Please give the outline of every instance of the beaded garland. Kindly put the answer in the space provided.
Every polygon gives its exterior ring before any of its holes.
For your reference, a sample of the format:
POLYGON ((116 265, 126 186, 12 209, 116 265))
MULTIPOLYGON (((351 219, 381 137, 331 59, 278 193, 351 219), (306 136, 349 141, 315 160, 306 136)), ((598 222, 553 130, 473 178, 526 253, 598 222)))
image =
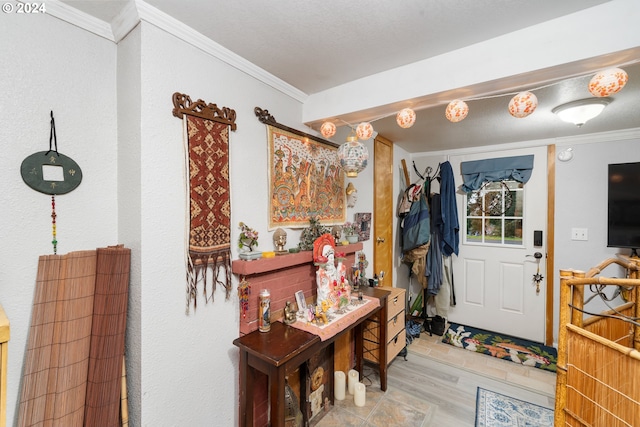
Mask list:
POLYGON ((55 211, 55 197, 53 194, 51 197, 52 215, 51 213, 52 223, 52 231, 53 239, 52 241, 54 254, 57 254, 57 245, 58 241, 57 240, 56 219, 57 215, 55 211))

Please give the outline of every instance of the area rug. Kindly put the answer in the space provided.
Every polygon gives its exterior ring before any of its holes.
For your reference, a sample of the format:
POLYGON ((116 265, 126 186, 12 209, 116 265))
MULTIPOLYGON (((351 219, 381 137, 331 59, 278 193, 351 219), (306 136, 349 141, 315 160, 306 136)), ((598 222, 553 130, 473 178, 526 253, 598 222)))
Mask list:
POLYGON ((442 339, 442 342, 476 352, 521 364, 526 366, 530 366, 556 373, 557 361, 557 349, 538 343, 502 334, 495 333, 451 322, 442 339))
POLYGON ((478 387, 477 392, 475 427, 552 427, 554 423, 554 414, 552 409, 547 408, 478 387))

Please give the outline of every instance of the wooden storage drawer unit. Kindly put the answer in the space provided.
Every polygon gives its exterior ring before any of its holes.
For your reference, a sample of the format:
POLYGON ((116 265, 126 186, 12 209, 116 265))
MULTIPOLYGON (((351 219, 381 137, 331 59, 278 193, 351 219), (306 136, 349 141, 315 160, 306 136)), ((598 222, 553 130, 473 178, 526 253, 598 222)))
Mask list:
POLYGON ((387 299, 387 316, 381 323, 380 316, 380 312, 365 322, 363 335, 364 345, 364 352, 363 357, 367 360, 375 363, 379 363, 378 353, 378 349, 380 345, 380 326, 386 327, 386 332, 387 342, 383 344, 386 348, 386 356, 387 364, 391 362, 394 358, 406 345, 405 318, 405 292, 404 288, 386 287, 379 288, 391 292, 387 299))

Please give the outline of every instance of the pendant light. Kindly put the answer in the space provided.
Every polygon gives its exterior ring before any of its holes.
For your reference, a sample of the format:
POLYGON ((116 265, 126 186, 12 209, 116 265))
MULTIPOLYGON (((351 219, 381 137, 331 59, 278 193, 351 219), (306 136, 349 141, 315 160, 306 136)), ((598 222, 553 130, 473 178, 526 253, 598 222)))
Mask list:
POLYGON ((524 91, 519 93, 512 98, 509 103, 508 106, 509 113, 514 117, 518 118, 522 118, 526 117, 535 111, 537 107, 538 103, 537 97, 533 93, 528 91, 524 91))
POLYGON ((368 122, 362 122, 357 126, 356 131, 356 135, 359 139, 363 140, 367 140, 371 138, 373 135, 374 130, 373 129, 372 125, 368 122))
POLYGON ((358 177, 358 173, 366 168, 369 156, 368 148, 358 141, 358 137, 352 132, 347 139, 347 141, 340 146, 337 154, 341 167, 349 178, 358 177))
POLYGON ((454 123, 462 121, 467 115, 469 111, 468 105, 462 100, 457 99, 450 102, 447 107, 445 111, 445 115, 448 120, 454 123))
POLYGON ((628 74, 623 70, 619 68, 611 68, 600 72, 593 76, 589 83, 588 88, 591 94, 597 97, 605 97, 618 92, 625 86, 628 80, 628 74))
POLYGON ((322 135, 326 138, 331 138, 336 132, 336 127, 334 123, 332 122, 327 121, 322 124, 320 130, 322 135))
POLYGON ((398 125, 402 128, 408 128, 412 127, 416 120, 416 113, 410 108, 405 108, 397 113, 396 117, 396 121, 398 125))

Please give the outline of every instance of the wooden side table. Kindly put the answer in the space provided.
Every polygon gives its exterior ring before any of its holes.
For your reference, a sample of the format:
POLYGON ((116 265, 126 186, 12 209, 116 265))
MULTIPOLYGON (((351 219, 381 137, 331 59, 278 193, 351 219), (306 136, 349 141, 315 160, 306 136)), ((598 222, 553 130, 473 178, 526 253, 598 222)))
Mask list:
MULTIPOLYGON (((233 344, 240 348, 240 405, 239 422, 241 427, 252 427, 254 423, 253 413, 255 376, 259 372, 267 375, 270 400, 271 427, 283 427, 285 415, 285 376, 300 367, 301 371, 300 402, 306 402, 306 375, 304 363, 319 351, 333 344, 336 339, 348 331, 353 330, 355 343, 355 363, 357 371, 362 372, 363 338, 363 321, 383 309, 386 317, 386 300, 389 292, 375 288, 367 288, 362 291, 367 295, 380 299, 380 307, 362 318, 358 319, 332 338, 322 341, 317 335, 277 322, 272 323, 270 332, 255 331, 234 340, 233 344)), ((381 389, 386 390, 386 361, 382 350, 380 356, 380 365, 381 389)), ((327 387, 331 403, 333 403, 333 387, 327 387)))

